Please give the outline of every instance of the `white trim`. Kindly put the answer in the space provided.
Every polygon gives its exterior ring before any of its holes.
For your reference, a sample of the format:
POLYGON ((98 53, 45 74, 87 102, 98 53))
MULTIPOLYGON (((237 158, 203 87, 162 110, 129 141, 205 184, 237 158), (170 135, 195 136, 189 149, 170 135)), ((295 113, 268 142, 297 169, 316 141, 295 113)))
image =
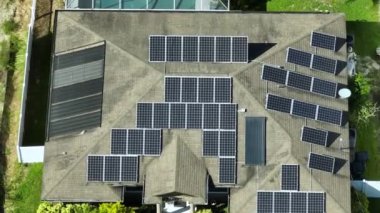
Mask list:
POLYGON ((319 105, 317 105, 316 110, 315 120, 318 120, 319 110, 319 105))
POLYGON ((335 67, 333 75, 334 74, 335 76, 338 71, 337 69, 338 67, 338 60, 334 59, 335 61, 335 67))
POLYGON ((311 54, 311 60, 309 66, 310 69, 313 69, 313 65, 314 57, 315 54, 311 54))
POLYGON ((314 81, 314 77, 312 77, 311 82, 310 88, 309 91, 312 92, 313 92, 314 81))

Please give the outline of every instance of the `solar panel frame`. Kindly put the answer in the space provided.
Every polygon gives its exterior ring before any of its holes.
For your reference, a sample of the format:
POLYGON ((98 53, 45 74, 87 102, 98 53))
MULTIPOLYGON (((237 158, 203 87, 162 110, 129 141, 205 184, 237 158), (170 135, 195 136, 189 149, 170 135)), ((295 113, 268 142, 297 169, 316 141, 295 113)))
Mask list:
POLYGON ((322 71, 333 74, 336 74, 337 66, 337 60, 313 54, 312 60, 311 69, 322 71))
POLYGON ((257 194, 257 213, 272 213, 273 211, 274 205, 274 192, 266 191, 258 191, 257 194))
POLYGON ((140 102, 142 103, 137 103, 136 112, 137 117, 136 122, 136 127, 139 128, 152 128, 153 120, 153 105, 152 103, 148 103, 140 102))
POLYGON ((169 103, 153 103, 153 128, 169 128, 169 103))
POLYGON ((231 157, 236 156, 236 132, 234 131, 219 131, 219 157, 231 157))
POLYGON ((294 115, 306 118, 315 119, 316 119, 317 111, 317 105, 299 101, 297 100, 293 100, 292 103, 291 114, 294 115))
POLYGON ((236 159, 234 158, 219 158, 219 183, 222 184, 235 184, 236 182, 236 159))
POLYGON ((311 33, 310 46, 327 49, 330 50, 336 51, 336 45, 337 37, 335 36, 324 33, 312 31, 314 32, 311 33))
POLYGON ((181 81, 181 102, 197 102, 198 84, 198 78, 192 77, 183 77, 181 81))
POLYGON ((215 37, 213 36, 200 36, 199 39, 199 62, 215 62, 215 37))
POLYGON ((318 108, 317 118, 316 120, 334 124, 339 125, 341 126, 342 124, 343 115, 343 111, 338 110, 326 107, 320 106, 318 108))
POLYGON ((266 96, 266 99, 265 108, 269 110, 280 111, 280 112, 289 113, 291 112, 292 103, 292 99, 280 97, 280 96, 273 95, 268 93, 266 96))
POLYGON ((288 71, 283 69, 271 66, 264 64, 262 67, 261 79, 285 85, 287 80, 288 72, 288 71))
POLYGON ((151 35, 150 37, 149 35, 149 62, 165 62, 166 60, 166 36, 151 35), (163 46, 162 44, 163 42, 163 46))
POLYGON ((160 129, 145 129, 144 132, 144 153, 142 153, 146 156, 160 156, 162 148, 162 130, 160 129))
POLYGON ((121 168, 120 170, 121 161, 121 157, 119 156, 105 156, 104 159, 104 182, 120 182, 120 174, 121 168))
POLYGON ((100 155, 88 155, 87 158, 87 181, 90 182, 103 182, 104 178, 104 156, 100 155))
POLYGON ((169 62, 181 62, 182 60, 182 36, 167 36, 166 39, 166 61, 169 62))
POLYGON ((232 54, 231 59, 232 57, 232 62, 237 63, 247 63, 248 61, 248 37, 246 36, 235 36, 233 37, 232 38, 232 54))
POLYGON ((219 129, 219 123, 220 113, 219 115, 220 105, 218 104, 203 104, 203 129, 219 129))
POLYGON ((142 129, 128 129, 128 137, 127 150, 127 154, 132 155, 143 155, 144 151, 144 130, 142 129))
POLYGON ((311 89, 312 83, 312 77, 308 76, 293 72, 288 72, 288 74, 286 84, 287 86, 303 90, 308 91, 312 90, 311 89))
POLYGON ((183 62, 198 62, 199 60, 199 37, 197 36, 183 36, 183 50, 182 57, 183 62))
POLYGON ((320 193, 316 192, 314 193, 308 193, 308 199, 307 197, 308 203, 308 212, 322 213, 326 212, 326 205, 325 200, 326 202, 325 193, 320 193))
POLYGON ((199 78, 198 81, 198 102, 203 103, 213 103, 214 101, 214 88, 215 90, 214 84, 215 78, 199 78))
POLYGON ((297 164, 285 164, 281 166, 281 190, 295 191, 299 191, 300 186, 299 181, 300 181, 299 174, 299 165, 297 164))
POLYGON ((290 192, 277 192, 275 193, 274 194, 274 202, 273 200, 274 206, 273 210, 274 212, 278 212, 285 213, 290 212, 290 192))
POLYGON ((232 78, 228 77, 229 78, 215 78, 214 83, 214 90, 215 88, 214 95, 214 102, 219 103, 229 103, 231 102, 232 78))
POLYGON ((287 48, 286 61, 286 62, 291 63, 298 65, 300 65, 306 67, 311 67, 312 55, 311 53, 306 52, 292 48, 287 48))
POLYGON ((320 129, 310 128, 312 127, 303 126, 301 130, 301 141, 318 145, 325 146, 327 147, 328 131, 320 129))
POLYGON ((290 193, 291 197, 291 211, 289 212, 296 213, 303 213, 307 212, 307 204, 308 206, 307 199, 308 193, 306 192, 292 192, 290 193))
POLYGON ((215 130, 204 130, 202 136, 203 145, 202 148, 202 156, 205 157, 218 157, 219 155, 219 131, 215 130))
POLYGON ((187 104, 187 117, 186 121, 187 123, 186 128, 189 129, 202 129, 203 121, 203 105, 194 103, 195 104, 187 104))
POLYGON ((138 182, 139 163, 139 159, 138 156, 121 156, 121 180, 119 181, 124 182, 138 182))
POLYGON ((186 104, 184 103, 170 103, 170 119, 169 117, 170 123, 170 129, 177 129, 186 128, 186 118, 185 120, 186 114, 186 104))
POLYGON ((181 90, 182 78, 178 77, 174 77, 170 76, 171 77, 166 76, 165 79, 165 102, 181 102, 181 90))
POLYGON ((220 123, 219 128, 222 129, 236 129, 237 111, 237 105, 235 104, 220 104, 220 116, 219 121, 220 123))
POLYGON ((215 41, 215 61, 219 63, 231 63, 232 61, 232 37, 228 36, 216 36, 215 41))
POLYGON ((336 98, 337 94, 338 85, 337 83, 324 80, 316 78, 313 78, 313 82, 311 91, 314 93, 325 96, 336 98))
POLYGON ((334 168, 335 158, 331 156, 321 155, 314 153, 310 152, 309 154, 308 163, 308 168, 312 169, 316 169, 322 171, 334 173, 334 168))
POLYGON ((128 130, 127 129, 117 128, 112 128, 111 130, 110 139, 111 143, 110 144, 110 153, 113 154, 126 154, 127 146, 127 134, 128 130))

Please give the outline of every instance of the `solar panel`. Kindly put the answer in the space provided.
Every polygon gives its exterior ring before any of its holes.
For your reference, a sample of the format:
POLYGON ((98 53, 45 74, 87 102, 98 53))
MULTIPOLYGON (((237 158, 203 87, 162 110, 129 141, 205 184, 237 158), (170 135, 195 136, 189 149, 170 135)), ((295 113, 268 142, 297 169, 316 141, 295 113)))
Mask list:
POLYGON ((333 97, 335 98, 337 93, 337 83, 327 81, 316 78, 315 77, 313 81, 312 92, 319 94, 328 96, 333 97))
POLYGON ((288 76, 287 85, 291 87, 308 91, 310 91, 312 81, 312 77, 300 74, 293 72, 289 72, 288 76))
POLYGON ((151 103, 137 103, 137 120, 136 124, 137 128, 152 128, 152 108, 153 104, 151 103))
POLYGON ((203 105, 201 104, 187 104, 187 128, 190 129, 202 129, 202 125, 203 121, 202 117, 203 105))
POLYGON ((314 153, 310 153, 309 156, 308 167, 312 169, 315 169, 327 172, 329 172, 333 173, 334 165, 334 161, 335 161, 334 157, 316 154, 314 153))
POLYGON ((215 52, 215 37, 199 37, 199 61, 202 62, 214 62, 215 52))
POLYGON ((307 212, 307 194, 309 193, 303 192, 292 192, 291 195, 291 211, 289 212, 296 213, 303 213, 307 212))
POLYGON ((312 32, 311 39, 311 46, 327 49, 335 51, 336 47, 336 40, 337 40, 336 36, 334 36, 318 32, 312 32))
POLYGON ((232 37, 232 62, 248 62, 248 38, 246 37, 232 37))
POLYGON ((128 139, 127 154, 138 155, 142 155, 143 153, 144 134, 144 130, 140 129, 129 129, 128 132, 128 139))
POLYGON ((182 50, 182 37, 180 36, 167 36, 167 61, 169 62, 173 61, 177 61, 177 62, 182 60, 182 54, 181 56, 182 50))
POLYGON ((288 164, 290 165, 282 165, 281 170, 281 190, 292 190, 299 191, 299 165, 292 165, 288 164))
POLYGON ((181 78, 177 77, 165 77, 165 102, 180 102, 181 100, 181 78))
POLYGON ((236 144, 235 131, 220 131, 219 140, 219 156, 224 156, 222 157, 229 156, 235 156, 236 154, 236 144))
POLYGON ((303 66, 308 67, 310 67, 312 55, 311 53, 301 51, 296 49, 290 48, 287 49, 287 54, 286 61, 290 63, 292 63, 303 66))
POLYGON ((343 112, 341 111, 325 107, 319 106, 318 111, 317 120, 326 122, 338 125, 342 125, 342 120, 343 112))
POLYGON ((161 148, 162 140, 161 133, 162 135, 162 130, 147 130, 149 129, 145 130, 144 142, 144 155, 148 155, 157 156, 161 154, 161 148))
POLYGON ((236 176, 236 163, 235 158, 219 158, 219 183, 222 184, 235 184, 236 176))
POLYGON ((336 73, 337 61, 337 60, 332 59, 316 55, 313 55, 312 65, 311 68, 313 69, 322 71, 334 74, 336 73))
POLYGON ((139 168, 138 157, 136 156, 122 156, 121 172, 121 181, 124 182, 137 182, 138 180, 138 172, 139 168))
POLYGON ((274 212, 278 212, 285 213, 290 211, 290 193, 288 192, 278 192, 274 193, 274 212))
POLYGON ((295 100, 294 99, 293 104, 291 114, 307 118, 315 119, 316 115, 316 113, 317 105, 316 105, 295 100))
POLYGON ((183 61, 186 62, 197 62, 198 60, 198 37, 183 36, 183 61))
POLYGON ((111 132, 111 154, 126 154, 127 138, 127 129, 112 129, 111 132))
POLYGON ((221 104, 220 107, 220 129, 236 129, 236 123, 237 105, 235 104, 221 104))
POLYGON ((231 78, 215 78, 215 102, 218 103, 230 103, 231 101, 231 78))
POLYGON ((149 49, 149 54, 150 58, 149 61, 154 62, 161 62, 166 61, 166 40, 165 36, 150 36, 149 40, 150 44, 149 49))
POLYGON ((278 68, 266 65, 263 65, 262 68, 262 73, 261 78, 264 80, 266 80, 274 82, 281 84, 286 84, 287 75, 288 71, 278 68))
POLYGON ((203 156, 206 157, 216 157, 218 156, 219 144, 219 132, 217 131, 203 131, 203 156))
POLYGON ((153 128, 169 128, 169 103, 154 103, 154 107, 153 114, 154 114, 153 119, 153 128))
POLYGON ((323 213, 326 211, 325 204, 325 193, 308 193, 308 212, 323 213))
POLYGON ((120 180, 120 166, 121 160, 120 156, 105 156, 104 175, 104 181, 107 182, 119 182, 120 180))
POLYGON ((199 78, 198 81, 198 102, 202 102, 207 103, 214 102, 214 78, 199 78))
POLYGON ((267 94, 266 101, 266 109, 274 110, 287 113, 290 113, 291 110, 292 100, 288 98, 285 98, 277 96, 271 94, 267 94))
POLYGON ((181 99, 182 97, 182 102, 197 102, 197 93, 198 79, 196 78, 182 78, 182 84, 181 88, 182 92, 181 99))
POLYGON ((231 62, 231 37, 216 37, 216 42, 215 51, 216 55, 215 58, 216 62, 231 62))
POLYGON ((203 115, 203 129, 219 129, 219 104, 204 104, 203 115))
POLYGON ((186 122, 185 118, 186 114, 186 104, 170 104, 170 128, 185 128, 186 126, 186 122))
POLYGON ((274 193, 272 192, 268 192, 260 191, 258 192, 257 193, 257 213, 272 213, 273 211, 273 201, 274 193))
POLYGON ((305 127, 302 127, 301 137, 301 141, 324 146, 327 146, 328 131, 324 130, 317 129, 304 126, 305 127))
POLYGON ((101 156, 89 155, 87 159, 87 180, 90 181, 103 181, 104 165, 104 156, 101 156))

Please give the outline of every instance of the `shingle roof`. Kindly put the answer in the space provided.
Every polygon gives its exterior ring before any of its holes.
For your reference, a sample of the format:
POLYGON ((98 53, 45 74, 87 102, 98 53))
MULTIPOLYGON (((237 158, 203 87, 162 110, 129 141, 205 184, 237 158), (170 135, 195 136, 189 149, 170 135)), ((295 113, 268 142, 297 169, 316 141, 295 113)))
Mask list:
MULTIPOLYGON (((348 128, 313 121, 265 110, 265 96, 267 92, 348 111, 347 100, 331 99, 289 88, 282 88, 275 84, 260 79, 261 67, 263 63, 283 66, 294 71, 294 66, 285 62, 286 48, 290 46, 306 51, 315 52, 315 48, 310 47, 310 33, 316 30, 336 35, 344 38, 346 34, 344 15, 338 14, 234 13, 156 12, 76 11, 58 11, 57 16, 55 34, 55 53, 105 40, 106 46, 102 118, 102 127, 87 131, 85 135, 56 138, 45 143, 45 158, 42 200, 85 201, 112 201, 122 199, 120 188, 100 183, 86 183, 86 155, 91 154, 109 154, 109 136, 111 128, 135 128, 136 112, 136 103, 143 101, 155 101, 160 102, 164 100, 164 75, 228 75, 233 77, 233 102, 239 104, 239 108, 246 108, 247 112, 238 114, 237 175, 237 187, 231 189, 230 202, 231 212, 250 212, 256 209, 256 190, 279 190, 279 173, 281 164, 290 163, 300 164, 300 190, 327 191, 327 212, 350 212, 350 174, 348 162, 336 175, 307 169, 307 157, 310 150, 322 154, 327 154, 349 160, 349 152, 340 149, 348 144, 348 128), (176 35, 237 35, 248 36, 251 49, 258 57, 246 64, 180 63, 148 63, 148 38, 149 34, 176 35), (267 116, 267 165, 260 167, 244 167, 245 153, 245 116, 267 116), (339 137, 329 148, 300 143, 300 128, 304 125, 325 129, 339 133, 339 137), (269 44, 277 44, 263 52, 269 44)), ((190 150, 190 159, 202 159, 210 176, 214 181, 218 180, 218 161, 214 158, 201 158, 201 132, 194 130, 170 130, 179 136, 178 142, 183 141, 190 150)), ((297 72, 345 84, 347 83, 347 74, 343 72, 336 76, 297 67, 297 72)), ((158 163, 155 157, 143 157, 141 161, 139 186, 143 184, 144 176, 149 173, 150 164, 158 163)), ((345 60, 346 54, 345 45, 337 53, 318 48, 318 54, 333 58, 345 60)), ((166 140, 169 133, 163 135, 163 158, 170 143, 166 140)), ((176 186, 172 191, 190 191, 180 186, 176 186)), ((203 198, 199 191, 191 193, 203 198)), ((163 188, 157 192, 166 192, 163 188)), ((197 170, 204 170, 201 165, 197 170)))

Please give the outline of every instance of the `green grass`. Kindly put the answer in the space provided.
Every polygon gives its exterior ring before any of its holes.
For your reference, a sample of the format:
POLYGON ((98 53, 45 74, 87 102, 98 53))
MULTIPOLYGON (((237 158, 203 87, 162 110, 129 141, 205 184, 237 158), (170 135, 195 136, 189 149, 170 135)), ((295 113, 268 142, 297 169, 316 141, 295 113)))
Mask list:
POLYGON ((319 0, 270 0, 267 4, 267 11, 288 11, 311 12, 323 11, 336 12, 342 12, 346 14, 348 20, 356 20, 379 21, 378 6, 373 0, 327 0, 323 1, 319 0))
POLYGON ((13 203, 12 208, 14 209, 6 209, 12 212, 19 213, 37 212, 36 211, 40 202, 40 198, 42 181, 42 176, 43 164, 39 163, 37 164, 21 165, 17 165, 17 176, 12 180, 10 185, 7 188, 10 198, 11 202, 13 203), (24 176, 23 173, 27 173, 24 176))
POLYGON ((357 54, 361 56, 368 56, 375 57, 376 53, 375 50, 377 49, 375 48, 380 46, 380 22, 374 22, 352 21, 348 21, 347 24, 347 33, 349 34, 353 34, 355 38, 355 40, 354 49, 357 54))

